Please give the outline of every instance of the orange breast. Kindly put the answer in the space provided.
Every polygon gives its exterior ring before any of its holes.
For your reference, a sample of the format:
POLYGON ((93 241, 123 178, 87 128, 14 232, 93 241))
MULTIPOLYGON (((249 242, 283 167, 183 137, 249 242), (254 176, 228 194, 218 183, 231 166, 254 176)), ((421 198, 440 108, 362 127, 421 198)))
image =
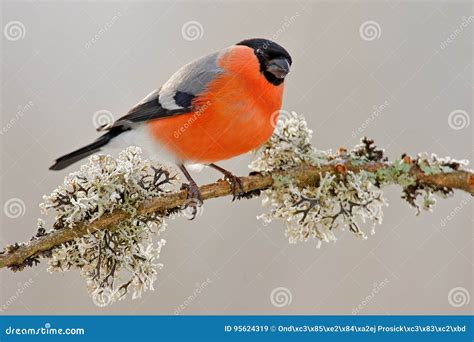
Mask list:
POLYGON ((264 143, 270 137, 273 132, 277 118, 276 112, 281 108, 283 85, 275 86, 269 83, 259 71, 259 63, 251 48, 243 46, 237 46, 230 49, 220 57, 219 65, 225 72, 210 83, 206 92, 194 100, 194 104, 197 108, 195 112, 157 120, 148 123, 151 134, 158 143, 163 145, 181 161, 191 161, 201 163, 209 163, 231 158, 255 149, 264 143))

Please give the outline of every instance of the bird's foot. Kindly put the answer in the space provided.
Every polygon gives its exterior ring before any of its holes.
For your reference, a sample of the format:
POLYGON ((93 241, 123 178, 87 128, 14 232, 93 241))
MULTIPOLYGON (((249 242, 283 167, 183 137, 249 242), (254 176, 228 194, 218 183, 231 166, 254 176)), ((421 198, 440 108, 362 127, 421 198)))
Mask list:
POLYGON ((201 213, 201 208, 200 208, 203 204, 202 196, 198 186, 194 181, 193 181, 188 184, 183 184, 182 188, 187 189, 187 199, 185 203, 182 208, 185 217, 186 217, 190 220, 192 220, 201 213))
POLYGON ((245 192, 242 180, 241 179, 230 172, 217 165, 213 163, 207 165, 221 172, 224 176, 224 180, 228 182, 230 185, 233 196, 233 197, 232 201, 245 197, 245 192))
POLYGON ((223 172, 224 176, 224 180, 226 180, 230 185, 231 190, 233 195, 233 197, 232 202, 236 199, 240 199, 244 197, 245 193, 242 180, 241 179, 230 172, 226 171, 227 172, 223 172))

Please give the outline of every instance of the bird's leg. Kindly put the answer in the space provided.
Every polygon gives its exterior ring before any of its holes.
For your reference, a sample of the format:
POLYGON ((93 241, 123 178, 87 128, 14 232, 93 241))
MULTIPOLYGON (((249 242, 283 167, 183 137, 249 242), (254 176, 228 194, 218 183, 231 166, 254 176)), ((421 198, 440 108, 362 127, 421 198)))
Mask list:
POLYGON ((183 184, 183 187, 187 189, 188 193, 187 201, 184 206, 184 209, 191 208, 191 221, 195 218, 198 211, 198 207, 202 205, 203 203, 202 197, 199 188, 183 164, 178 164, 180 169, 190 184, 183 184))
POLYGON ((232 174, 231 172, 224 169, 213 163, 207 165, 221 172, 224 176, 224 179, 228 181, 230 185, 233 196, 232 202, 236 199, 240 199, 245 193, 243 185, 243 184, 240 178, 232 174))

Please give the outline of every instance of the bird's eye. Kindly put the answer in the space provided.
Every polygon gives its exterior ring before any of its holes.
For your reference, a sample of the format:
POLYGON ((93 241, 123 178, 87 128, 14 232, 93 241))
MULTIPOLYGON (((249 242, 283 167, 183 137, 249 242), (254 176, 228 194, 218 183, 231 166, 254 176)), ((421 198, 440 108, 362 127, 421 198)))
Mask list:
POLYGON ((263 49, 257 49, 255 52, 257 56, 263 56, 264 54, 265 53, 261 50, 263 49))

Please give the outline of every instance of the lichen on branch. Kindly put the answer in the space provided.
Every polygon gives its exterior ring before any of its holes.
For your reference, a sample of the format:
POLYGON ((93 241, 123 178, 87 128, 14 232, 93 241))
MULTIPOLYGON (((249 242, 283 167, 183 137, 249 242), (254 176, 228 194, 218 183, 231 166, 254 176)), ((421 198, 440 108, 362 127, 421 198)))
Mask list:
POLYGON ((390 162, 386 158, 382 149, 377 148, 372 140, 365 138, 361 139, 361 143, 349 151, 344 148, 338 149, 336 153, 329 151, 318 151, 310 145, 312 131, 308 128, 303 117, 293 113, 279 127, 279 129, 263 147, 262 154, 249 166, 253 171, 266 173, 274 175, 274 186, 264 192, 263 203, 270 207, 269 212, 258 216, 267 224, 276 219, 282 219, 286 225, 286 233, 290 243, 316 238, 319 246, 321 241, 336 241, 335 229, 348 229, 359 237, 366 238, 366 233, 360 228, 362 223, 370 222, 372 234, 375 224, 381 224, 383 216, 383 207, 388 205, 381 189, 385 185, 398 184, 404 189, 402 197, 420 213, 420 208, 431 209, 435 202, 434 193, 444 197, 452 195, 452 188, 419 182, 416 170, 426 175, 443 174, 454 172, 467 165, 467 161, 458 161, 447 158, 441 159, 433 155, 429 157, 425 154, 421 154, 414 160, 403 154, 400 159, 390 162), (329 172, 321 172, 315 181, 302 184, 287 176, 280 176, 280 172, 299 164, 309 164, 317 167, 326 166, 334 166, 329 172), (422 196, 421 204, 417 201, 422 196))
MULTIPOLYGON (((182 189, 176 171, 143 159, 139 147, 130 147, 115 158, 108 156, 93 156, 79 170, 66 177, 63 184, 46 197, 41 205, 44 213, 55 211, 53 229, 47 230, 44 220, 39 220, 37 233, 28 242, 9 245, 0 254, 0 266, 17 271, 37 264, 42 256, 48 259, 48 270, 52 272, 78 269, 87 282, 89 291, 96 305, 103 306, 123 298, 131 291, 133 299, 152 288, 161 267, 159 256, 165 241, 160 237, 170 216, 189 216, 185 213, 187 192, 182 189)), ((347 229, 359 237, 367 238, 367 231, 374 232, 374 226, 382 222, 384 207, 388 204, 381 191, 384 186, 395 184, 402 187, 402 197, 419 212, 423 209, 432 210, 436 194, 443 198, 452 195, 455 188, 474 194, 474 177, 472 171, 466 169, 467 162, 421 154, 413 158, 404 155, 393 161, 387 160, 382 149, 377 148, 372 140, 363 137, 360 144, 349 150, 340 147, 337 151, 320 151, 311 146, 311 132, 302 116, 293 113, 279 123, 275 133, 261 149, 250 166, 251 174, 241 179, 247 198, 263 194, 263 203, 268 211, 259 216, 267 224, 274 220, 282 220, 286 226, 286 235, 291 243, 316 239, 318 247, 322 242, 336 241, 337 229, 347 229)), ((200 187, 203 200, 231 195, 230 185, 223 180, 200 187)))
MULTIPOLYGON (((158 236, 166 228, 165 218, 155 213, 144 215, 137 214, 137 206, 144 201, 161 196, 172 191, 177 184, 177 179, 173 172, 161 166, 158 169, 142 158, 140 149, 132 146, 119 155, 118 160, 108 156, 94 156, 76 172, 67 176, 62 184, 48 196, 44 196, 44 201, 40 206, 45 214, 52 209, 56 212, 54 230, 72 228, 81 221, 93 222, 117 208, 129 213, 129 219, 118 222, 115 231, 100 230, 52 248, 48 253, 48 272, 63 272, 72 269, 79 269, 86 282, 94 303, 99 306, 104 306, 124 297, 131 289, 133 298, 140 297, 143 292, 153 288, 153 284, 157 277, 157 272, 163 265, 158 262, 161 250, 166 241, 158 236), (152 242, 155 235, 158 239, 156 243, 152 242)), ((39 221, 39 232, 45 232, 43 220, 39 221)))
POLYGON ((327 151, 317 151, 310 144, 312 131, 307 127, 304 118, 293 113, 286 121, 282 123, 278 132, 266 143, 260 156, 250 166, 252 170, 260 172, 267 172, 271 174, 299 163, 308 163, 319 166, 331 164, 335 166, 336 173, 320 173, 319 177, 315 182, 302 185, 287 177, 275 177, 275 186, 264 192, 263 204, 269 206, 269 212, 258 216, 268 225, 273 219, 282 219, 286 225, 286 233, 290 243, 294 243, 314 238, 318 240, 318 247, 322 241, 336 241, 335 229, 339 227, 343 229, 347 228, 359 237, 366 238, 366 234, 361 230, 359 222, 371 221, 373 224, 382 222, 383 213, 382 208, 386 203, 381 190, 374 183, 374 179, 369 172, 363 171, 356 173, 347 169, 346 165, 348 161, 355 165, 360 163, 379 162, 383 160, 383 151, 376 149, 369 140, 364 140, 363 144, 348 152, 344 149, 339 149, 337 154, 327 151))

